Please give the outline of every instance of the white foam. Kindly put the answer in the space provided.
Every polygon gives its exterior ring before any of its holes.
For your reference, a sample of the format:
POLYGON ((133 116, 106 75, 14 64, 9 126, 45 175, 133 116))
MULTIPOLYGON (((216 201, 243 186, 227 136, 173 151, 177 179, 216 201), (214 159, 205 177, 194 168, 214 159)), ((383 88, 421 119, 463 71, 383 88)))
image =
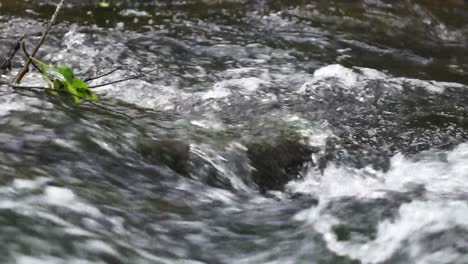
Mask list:
POLYGON ((230 76, 235 78, 239 78, 242 76, 254 73, 260 70, 254 67, 241 67, 243 68, 238 68, 228 69, 225 71, 225 75, 230 76))
MULTIPOLYGON (((164 111, 175 110, 182 105, 190 102, 191 94, 182 91, 170 86, 158 85, 152 84, 143 80, 132 80, 122 83, 101 87, 95 90, 106 95, 107 96, 124 100, 130 103, 133 103, 142 107, 153 109, 158 109, 164 111)), ((112 79, 108 80, 112 82, 112 79)), ((117 77, 118 79, 122 77, 117 77)))
MULTIPOLYGON (((229 181, 236 190, 250 190, 249 188, 239 177, 232 169, 229 159, 227 159, 220 155, 230 155, 230 154, 234 155, 239 152, 244 154, 246 148, 238 142, 233 142, 227 146, 224 153, 220 154, 220 153, 212 149, 209 145, 203 144, 196 144, 192 143, 190 146, 190 151, 192 155, 195 155, 202 159, 209 164, 221 174, 225 179, 229 181)), ((208 200, 221 200, 227 203, 231 202, 233 197, 231 192, 228 192, 224 190, 214 190, 206 193, 208 200)), ((196 177, 201 175, 195 175, 196 177)))
POLYGON ((78 33, 78 29, 76 24, 72 24, 69 31, 64 35, 64 38, 62 44, 66 46, 68 48, 66 49, 71 49, 80 47, 85 41, 85 34, 81 33, 78 33))
POLYGON ((369 79, 386 79, 390 77, 386 75, 386 74, 380 71, 374 69, 368 68, 358 67, 354 67, 357 69, 358 69, 363 76, 361 78, 363 77, 369 79))
POLYGON ((15 263, 20 264, 98 264, 103 263, 105 262, 97 261, 91 261, 83 259, 72 258, 68 258, 64 259, 51 256, 40 256, 36 257, 21 255, 20 255, 16 257, 15 263))
POLYGON ((465 202, 459 201, 416 201, 402 205, 399 210, 399 217, 394 220, 386 220, 378 224, 376 238, 367 242, 360 243, 355 241, 337 241, 332 229, 332 227, 340 222, 331 215, 322 214, 320 209, 315 208, 306 215, 297 215, 295 219, 300 219, 305 216, 308 222, 318 231, 322 233, 329 249, 340 255, 347 256, 359 260, 363 263, 381 263, 387 260, 398 251, 406 252, 411 259, 418 260, 416 263, 453 263, 452 260, 461 258, 459 253, 453 252, 450 247, 444 247, 430 254, 432 262, 425 262, 429 257, 424 247, 420 246, 424 241, 426 235, 444 231, 457 226, 464 228, 468 228, 468 206, 465 202))
POLYGON ((122 10, 119 14, 123 16, 144 17, 151 17, 151 15, 146 11, 142 11, 131 9, 124 9, 126 10, 122 10))
POLYGON ((62 44, 65 48, 50 53, 45 56, 43 60, 48 63, 52 63, 65 64, 70 66, 74 66, 75 69, 80 68, 79 70, 87 70, 95 65, 95 58, 99 57, 98 55, 100 51, 95 48, 85 44, 88 37, 86 34, 78 32, 78 26, 75 24, 73 24, 68 32, 64 36, 62 44))
POLYGON ((339 197, 350 196, 375 198, 381 196, 387 191, 402 191, 410 184, 423 184, 429 195, 462 194, 468 187, 468 163, 465 162, 468 158, 468 143, 464 143, 447 153, 442 152, 438 153, 433 153, 429 152, 421 154, 413 159, 407 158, 400 153, 391 158, 391 165, 389 170, 385 173, 380 171, 376 171, 369 167, 362 169, 355 169, 347 167, 338 167, 331 165, 324 170, 323 175, 313 168, 309 170, 307 175, 304 181, 292 182, 287 185, 290 191, 308 193, 313 192, 327 199, 339 197), (441 155, 447 155, 447 159, 440 159, 441 155))
POLYGON ((388 259, 399 250, 407 253, 411 259, 419 260, 417 263, 451 263, 454 258, 460 257, 459 253, 453 251, 448 247, 442 247, 439 251, 429 254, 422 245, 425 235, 444 231, 457 226, 468 229, 468 204, 462 200, 468 188, 468 143, 464 143, 449 152, 435 151, 429 151, 421 153, 411 158, 398 154, 391 159, 391 167, 387 173, 375 171, 370 168, 360 169, 354 169, 330 165, 324 170, 323 175, 314 169, 310 169, 304 181, 292 182, 286 187, 293 192, 312 193, 318 196, 320 202, 319 206, 302 211, 295 216, 295 220, 304 221, 311 225, 322 234, 329 248, 338 254, 348 256, 354 259, 358 259, 363 263, 380 263, 388 259), (375 199, 383 196, 388 192, 403 192, 415 184, 424 186, 426 191, 425 200, 421 201, 417 200, 401 205, 397 219, 383 221, 378 224, 376 239, 368 241, 338 241, 332 229, 334 225, 339 224, 340 220, 328 213, 327 208, 328 203, 342 197, 352 197, 357 200, 362 199, 375 199), (430 258, 434 262, 427 262, 430 258))
POLYGON ((216 99, 223 98, 227 97, 231 95, 231 91, 225 87, 221 85, 217 84, 219 85, 214 85, 213 89, 208 91, 201 96, 204 100, 211 99, 216 99))
POLYGON ((399 77, 400 78, 395 78, 377 70, 373 69, 358 67, 351 69, 338 64, 333 64, 317 69, 314 73, 312 79, 305 82, 297 91, 299 94, 310 93, 317 93, 321 88, 328 87, 332 84, 339 84, 339 87, 344 90, 355 89, 360 89, 365 86, 368 82, 377 80, 382 81, 387 85, 399 91, 404 86, 411 88, 422 88, 431 93, 435 93, 439 94, 444 92, 448 88, 467 88, 464 85, 456 83, 431 81, 399 77))
POLYGON ((59 205, 68 204, 75 201, 76 200, 76 196, 75 195, 71 190, 64 188, 52 186, 47 186, 45 189, 45 201, 50 204, 59 205))
POLYGON ((325 125, 321 123, 315 123, 317 122, 312 123, 306 119, 302 117, 295 115, 288 115, 283 118, 290 125, 298 129, 297 130, 302 136, 307 137, 308 141, 307 143, 311 146, 316 147, 324 147, 326 143, 327 138, 332 137, 332 132, 328 129, 327 129, 325 125))
POLYGON ((315 71, 313 77, 314 77, 313 81, 318 81, 330 78, 335 78, 339 80, 344 86, 348 87, 352 87, 358 84, 358 76, 357 74, 352 71, 354 70, 341 66, 343 65, 336 64, 332 64, 334 65, 329 65, 321 68, 315 71))
POLYGON ((12 186, 15 189, 26 189, 28 190, 40 188, 42 186, 46 183, 50 181, 50 179, 44 177, 40 177, 34 180, 22 179, 14 179, 12 186))
POLYGON ((207 129, 218 131, 222 131, 226 128, 225 127, 221 120, 215 116, 211 114, 207 114, 205 117, 209 119, 190 120, 190 122, 192 125, 207 129))
POLYGON ((331 80, 340 83, 344 89, 349 89, 355 87, 358 83, 358 75, 351 69, 342 66, 338 64, 333 64, 318 69, 314 72, 312 80, 308 81, 302 85, 298 91, 298 93, 303 93, 314 92, 322 86, 331 80))
POLYGON ((103 253, 111 255, 118 256, 119 255, 115 249, 113 247, 106 243, 100 240, 90 240, 86 242, 86 246, 90 251, 99 253, 103 253))
POLYGON ((404 84, 409 85, 412 87, 423 87, 426 91, 439 94, 444 92, 445 90, 445 86, 437 83, 438 82, 431 82, 422 80, 406 78, 396 78, 391 80, 391 81, 396 82, 400 84, 404 84))
POLYGON ((60 187, 52 186, 47 186, 44 191, 43 200, 46 204, 57 206, 65 207, 71 210, 95 216, 101 216, 100 212, 97 208, 82 202, 78 198, 70 189, 60 187))
POLYGON ((340 197, 353 196, 357 198, 362 197, 376 198, 382 196, 381 188, 383 185, 382 181, 382 176, 376 177, 368 177, 365 169, 359 170, 355 170, 348 168, 339 168, 330 164, 324 171, 323 175, 315 168, 309 169, 304 180, 302 181, 291 182, 285 187, 292 192, 305 193, 311 193, 318 194, 321 200, 328 200, 340 197))
POLYGON ((213 89, 206 92, 202 95, 202 99, 213 99, 224 98, 229 96, 233 94, 250 95, 254 94, 258 90, 263 86, 267 86, 271 83, 262 79, 255 77, 247 77, 243 78, 233 79, 228 80, 224 80, 217 83, 213 87, 213 89))

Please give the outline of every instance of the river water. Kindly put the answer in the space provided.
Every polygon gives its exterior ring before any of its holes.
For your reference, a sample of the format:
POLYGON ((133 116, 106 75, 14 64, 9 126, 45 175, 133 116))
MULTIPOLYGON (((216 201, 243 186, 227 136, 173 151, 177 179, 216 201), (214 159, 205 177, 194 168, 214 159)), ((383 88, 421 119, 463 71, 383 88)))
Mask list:
MULTIPOLYGON (((0 96, 0 263, 327 263, 433 263, 468 264, 468 2, 461 0, 361 0, 345 1, 261 0, 111 1, 107 7, 98 1, 67 1, 54 29, 36 57, 51 63, 71 65, 82 78, 95 76, 118 67, 122 69, 95 81, 91 85, 114 81, 141 71, 147 73, 141 78, 95 89, 102 107, 86 103, 76 105, 41 91, 15 91, 2 84, 0 96)), ((49 0, 0 0, 0 54, 4 55, 20 35, 26 32, 29 50, 38 40, 44 23, 55 8, 49 0)), ((24 59, 14 59, 11 71, 1 71, 3 83, 13 78, 24 59)), ((42 77, 33 70, 23 84, 42 85, 42 77)))

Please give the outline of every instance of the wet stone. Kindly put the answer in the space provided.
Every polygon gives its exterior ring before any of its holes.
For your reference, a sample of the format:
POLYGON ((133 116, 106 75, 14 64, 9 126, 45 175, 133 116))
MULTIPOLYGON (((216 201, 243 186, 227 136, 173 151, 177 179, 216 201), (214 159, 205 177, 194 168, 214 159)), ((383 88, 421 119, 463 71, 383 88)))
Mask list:
POLYGON ((307 163, 311 161, 312 148, 301 141, 302 139, 300 135, 294 132, 288 131, 283 131, 273 139, 259 139, 247 144, 248 151, 247 151, 251 164, 254 169, 252 173, 253 180, 261 191, 275 190, 279 190, 283 189, 284 185, 291 180, 300 178, 301 174, 307 163))
POLYGON ((189 152, 190 150, 190 146, 183 142, 177 140, 169 139, 163 139, 161 140, 145 140, 140 143, 138 147, 141 154, 148 162, 152 162, 166 165, 167 166, 176 172, 182 174, 187 174, 187 163, 190 156, 189 152))

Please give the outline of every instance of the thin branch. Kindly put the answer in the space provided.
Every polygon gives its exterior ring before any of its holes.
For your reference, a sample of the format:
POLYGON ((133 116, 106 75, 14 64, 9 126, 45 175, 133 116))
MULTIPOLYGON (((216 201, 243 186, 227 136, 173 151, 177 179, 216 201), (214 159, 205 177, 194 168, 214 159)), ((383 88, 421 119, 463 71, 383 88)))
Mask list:
MULTIPOLYGON (((24 39, 21 43, 21 45, 23 52, 26 56, 29 59, 31 56, 28 52, 26 48, 25 40, 24 39)), ((43 74, 45 73, 36 65, 36 63, 32 60, 31 59, 31 63, 34 67, 34 68, 43 74)))
POLYGON ((12 84, 7 84, 10 85, 12 88, 17 89, 31 89, 48 90, 53 90, 58 91, 57 89, 51 88, 40 86, 24 86, 12 84))
POLYGON ((92 88, 96 88, 105 86, 118 83, 134 79, 140 78, 142 76, 141 74, 139 75, 131 76, 126 78, 114 81, 107 83, 91 86, 89 86, 90 90, 92 88))
POLYGON ((4 70, 7 69, 11 70, 11 62, 16 53, 19 49, 21 44, 25 37, 25 34, 23 34, 16 42, 14 46, 10 49, 9 54, 4 60, 1 65, 0 68, 4 70))
POLYGON ((11 83, 11 87, 14 89, 36 89, 40 90, 53 91, 61 93, 65 93, 70 95, 75 96, 88 103, 95 106, 110 112, 121 115, 127 117, 125 118, 133 119, 133 117, 121 112, 113 110, 81 96, 68 91, 63 90, 59 90, 52 88, 45 87, 39 86, 23 86, 12 84, 11 83))
POLYGON ((83 81, 86 82, 98 79, 109 75, 113 73, 118 70, 121 70, 122 68, 123 67, 118 67, 108 72, 97 76, 84 79, 83 81))
MULTIPOLYGON (((59 4, 58 4, 54 13, 48 23, 40 40, 36 47, 34 49, 31 55, 34 58, 36 54, 45 40, 49 32, 54 24, 60 10, 64 3, 64 0, 60 0, 59 4)), ((27 72, 31 63, 31 58, 28 58, 27 62, 26 63, 20 70, 16 76, 13 82, 15 84, 19 84, 24 76, 27 72)))
POLYGON ((152 69, 152 70, 145 72, 132 76, 122 79, 114 81, 107 83, 90 86, 89 85, 90 90, 92 88, 96 88, 105 86, 122 82, 130 80, 139 78, 147 74, 156 70, 158 69, 152 69))

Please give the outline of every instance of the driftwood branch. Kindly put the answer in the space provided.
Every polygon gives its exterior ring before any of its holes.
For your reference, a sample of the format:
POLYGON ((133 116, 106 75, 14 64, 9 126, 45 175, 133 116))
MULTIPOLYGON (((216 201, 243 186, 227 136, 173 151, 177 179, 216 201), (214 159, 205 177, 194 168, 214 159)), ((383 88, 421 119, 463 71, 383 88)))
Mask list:
MULTIPOLYGON (((32 57, 35 57, 36 54, 44 42, 51 29, 55 22, 60 10, 64 4, 64 0, 60 0, 59 4, 58 4, 54 13, 48 23, 45 29, 39 42, 34 49, 31 54, 32 57)), ((29 65, 30 65, 32 61, 30 57, 27 60, 26 64, 22 67, 16 76, 13 82, 15 84, 19 84, 26 73, 27 73, 29 69, 29 65)))

